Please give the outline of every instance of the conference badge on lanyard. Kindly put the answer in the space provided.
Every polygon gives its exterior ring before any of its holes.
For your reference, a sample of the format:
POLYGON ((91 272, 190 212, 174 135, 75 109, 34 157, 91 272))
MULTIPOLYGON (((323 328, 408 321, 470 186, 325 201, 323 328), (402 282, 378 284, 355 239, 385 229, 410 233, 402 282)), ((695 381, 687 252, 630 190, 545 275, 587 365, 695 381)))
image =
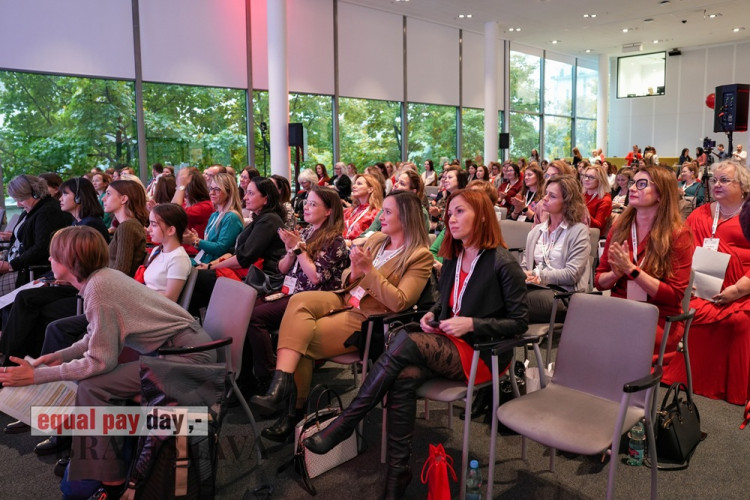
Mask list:
MULTIPOLYGON (((636 301, 645 302, 648 300, 648 296, 644 289, 634 281, 630 280, 627 283, 627 299, 636 301)), ((633 261, 638 265, 637 259, 638 249, 638 242, 635 221, 631 226, 631 233, 633 253, 633 261)), ((641 264, 645 261, 645 256, 641 263, 641 264)))

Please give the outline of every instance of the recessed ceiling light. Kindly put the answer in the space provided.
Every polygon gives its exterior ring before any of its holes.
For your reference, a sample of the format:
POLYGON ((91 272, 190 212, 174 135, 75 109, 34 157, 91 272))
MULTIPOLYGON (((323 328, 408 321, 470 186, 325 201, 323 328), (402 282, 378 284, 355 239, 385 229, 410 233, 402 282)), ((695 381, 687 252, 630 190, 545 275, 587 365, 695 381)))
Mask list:
POLYGON ((521 30, 521 28, 509 28, 509 32, 520 32, 521 30))
POLYGON ((468 19, 472 18, 472 14, 459 14, 458 17, 460 19, 468 19))
POLYGON ((745 27, 735 27, 734 29, 733 27, 733 32, 737 33, 745 30, 745 27))
POLYGON ((582 15, 584 16, 582 17, 587 18, 596 18, 597 16, 597 14, 589 14, 587 13, 582 15))
POLYGON ((593 51, 590 49, 586 49, 585 51, 586 53, 590 53, 593 51))
POLYGON ((629 28, 623 28, 622 31, 623 33, 627 33, 629 32, 629 28))
POLYGON ((553 44, 557 44, 561 41, 557 40, 552 40, 551 43, 553 44))

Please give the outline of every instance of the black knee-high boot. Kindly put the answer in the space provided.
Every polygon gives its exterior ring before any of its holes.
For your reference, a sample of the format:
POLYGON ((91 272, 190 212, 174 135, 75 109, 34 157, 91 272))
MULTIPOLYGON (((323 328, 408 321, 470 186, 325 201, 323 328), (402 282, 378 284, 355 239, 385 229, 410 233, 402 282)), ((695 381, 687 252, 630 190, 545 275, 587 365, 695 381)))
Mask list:
POLYGON ((388 394, 387 405, 387 473, 383 498, 387 500, 395 500, 403 498, 406 489, 412 478, 412 473, 409 465, 411 454, 411 449, 416 413, 416 390, 424 380, 411 378, 400 378, 395 381, 388 394))
POLYGON ((400 373, 406 366, 423 364, 423 358, 417 346, 404 330, 397 334, 388 350, 380 356, 362 385, 357 395, 346 410, 333 421, 327 428, 304 440, 303 444, 312 452, 320 454, 326 453, 353 433, 356 426, 372 408, 378 404, 390 389, 400 373))

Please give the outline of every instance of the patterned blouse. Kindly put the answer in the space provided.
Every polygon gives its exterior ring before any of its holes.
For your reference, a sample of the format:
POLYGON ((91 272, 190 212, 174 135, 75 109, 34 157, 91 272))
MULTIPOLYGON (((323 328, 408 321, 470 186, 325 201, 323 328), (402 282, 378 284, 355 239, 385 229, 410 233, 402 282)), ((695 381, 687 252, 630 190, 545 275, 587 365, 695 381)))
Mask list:
MULTIPOLYGON (((297 277, 294 293, 302 291, 317 290, 327 291, 334 290, 341 288, 341 279, 343 271, 350 266, 349 251, 342 236, 337 236, 330 245, 320 251, 314 261, 320 280, 317 286, 310 282, 309 278, 297 263, 293 264, 291 269, 287 272, 287 276, 297 277)), ((300 234, 302 239, 306 241, 310 239, 313 232, 313 227, 309 226, 302 230, 300 234)))
POLYGON ((357 238, 371 225, 378 213, 380 209, 372 208, 368 205, 360 205, 347 208, 344 212, 345 229, 343 234, 344 238, 349 240, 357 238))

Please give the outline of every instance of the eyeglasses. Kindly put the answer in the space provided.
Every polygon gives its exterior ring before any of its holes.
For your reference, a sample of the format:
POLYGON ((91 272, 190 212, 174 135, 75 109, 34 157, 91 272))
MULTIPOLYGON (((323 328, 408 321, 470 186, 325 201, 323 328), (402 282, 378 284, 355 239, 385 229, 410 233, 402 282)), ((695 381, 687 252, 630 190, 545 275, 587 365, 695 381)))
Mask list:
POLYGON ((637 190, 643 190, 647 188, 649 184, 653 184, 653 181, 646 179, 640 179, 636 181, 632 180, 631 179, 628 183, 628 188, 635 186, 637 190))
POLYGON ((708 182, 712 185, 726 185, 731 184, 731 183, 736 181, 736 179, 724 177, 716 178, 718 177, 711 177, 708 182))
POLYGON ((210 193, 217 193, 222 191, 222 189, 218 187, 211 187, 209 190, 210 193))
POLYGON ((587 180, 592 181, 597 179, 596 176, 592 175, 585 174, 580 177, 584 180, 587 180))

